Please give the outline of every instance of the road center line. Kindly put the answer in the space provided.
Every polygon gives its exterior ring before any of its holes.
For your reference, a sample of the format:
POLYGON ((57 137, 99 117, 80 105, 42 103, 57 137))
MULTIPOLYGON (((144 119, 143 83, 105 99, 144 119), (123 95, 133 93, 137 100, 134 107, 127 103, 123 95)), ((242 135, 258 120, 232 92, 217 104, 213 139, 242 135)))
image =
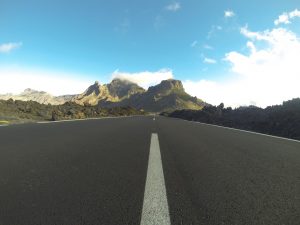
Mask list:
POLYGON ((143 207, 141 221, 141 225, 170 225, 170 219, 167 198, 163 171, 159 143, 158 135, 154 132, 151 137, 150 151, 149 156, 148 169, 147 173, 145 189, 143 207))

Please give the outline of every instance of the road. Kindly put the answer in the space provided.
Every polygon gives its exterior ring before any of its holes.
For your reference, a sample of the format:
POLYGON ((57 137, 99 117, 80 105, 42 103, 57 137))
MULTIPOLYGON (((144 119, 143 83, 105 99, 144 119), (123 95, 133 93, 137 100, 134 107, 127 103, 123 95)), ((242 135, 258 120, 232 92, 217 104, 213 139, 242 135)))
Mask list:
POLYGON ((293 141, 171 118, 147 116, 37 124, 29 124, 0 127, 0 225, 91 225, 102 224, 106 225, 175 224, 235 225, 246 224, 278 224, 293 225, 300 224, 300 142, 293 141))

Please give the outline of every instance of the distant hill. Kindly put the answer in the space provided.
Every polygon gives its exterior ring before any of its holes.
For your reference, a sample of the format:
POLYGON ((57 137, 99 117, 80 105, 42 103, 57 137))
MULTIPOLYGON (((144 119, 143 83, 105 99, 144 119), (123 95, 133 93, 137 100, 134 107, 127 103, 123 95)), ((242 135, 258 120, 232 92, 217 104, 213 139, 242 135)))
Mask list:
POLYGON ((73 98, 74 98, 74 95, 67 95, 59 96, 55 97, 48 93, 43 91, 37 91, 29 88, 27 89, 26 89, 21 93, 19 95, 15 95, 11 94, 0 95, 0 99, 5 100, 11 99, 15 100, 28 101, 33 101, 43 104, 59 105, 69 101, 73 98))
POLYGON ((163 113, 163 115, 189 120, 235 128, 246 130, 259 132, 267 134, 291 138, 300 140, 300 97, 283 103, 282 105, 270 106, 264 109, 255 106, 241 107, 236 109, 228 108, 224 108, 223 103, 216 107, 217 106, 207 106, 200 110, 179 110, 169 113, 163 113))

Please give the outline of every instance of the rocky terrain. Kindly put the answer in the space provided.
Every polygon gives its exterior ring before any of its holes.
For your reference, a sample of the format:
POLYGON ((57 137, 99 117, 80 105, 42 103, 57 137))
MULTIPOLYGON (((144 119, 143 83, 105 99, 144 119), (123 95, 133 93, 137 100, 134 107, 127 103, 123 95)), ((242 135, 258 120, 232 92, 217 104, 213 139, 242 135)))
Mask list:
POLYGON ((18 123, 38 121, 51 121, 73 119, 98 118, 98 117, 117 116, 141 115, 145 115, 145 112, 129 107, 119 107, 107 109, 96 106, 84 106, 71 102, 67 102, 62 105, 47 105, 38 103, 34 101, 26 101, 14 100, 10 99, 8 100, 0 100, 0 125, 14 123, 18 123))
POLYGON ((235 128, 246 130, 259 132, 267 134, 291 138, 300 140, 300 99, 298 98, 283 103, 282 105, 271 106, 264 109, 255 106, 241 107, 236 109, 228 108, 224 108, 223 103, 216 107, 217 106, 207 106, 200 110, 179 110, 169 113, 162 113, 162 115, 178 118, 212 124, 235 128))

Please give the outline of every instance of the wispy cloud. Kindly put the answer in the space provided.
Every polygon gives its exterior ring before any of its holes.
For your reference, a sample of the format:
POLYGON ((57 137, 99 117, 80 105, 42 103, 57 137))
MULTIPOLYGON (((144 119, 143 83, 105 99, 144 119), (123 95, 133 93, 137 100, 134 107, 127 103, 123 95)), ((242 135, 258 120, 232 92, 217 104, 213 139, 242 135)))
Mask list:
POLYGON ((227 18, 234 17, 235 15, 235 13, 231 10, 228 10, 224 11, 224 17, 227 18))
POLYGON ((15 43, 11 42, 9 43, 4 43, 0 45, 0 53, 8 53, 16 49, 21 47, 22 46, 22 42, 19 42, 15 43))
POLYGON ((207 44, 204 44, 203 47, 205 49, 212 50, 215 49, 211 46, 207 44))
POLYGON ((218 62, 214 59, 205 57, 203 61, 204 63, 209 64, 215 64, 218 62))
POLYGON ((155 85, 159 83, 163 80, 173 78, 173 74, 172 70, 168 69, 160 69, 162 70, 152 72, 150 71, 145 71, 133 73, 126 72, 122 72, 118 70, 114 71, 112 75, 112 79, 114 78, 118 78, 128 80, 138 84, 139 85, 146 89, 150 86, 155 85))
POLYGON ((217 32, 222 30, 223 29, 222 26, 216 25, 218 26, 214 25, 212 26, 211 27, 211 28, 207 35, 207 39, 211 39, 215 34, 217 32))
POLYGON ((174 2, 170 4, 165 7, 166 10, 174 12, 178 11, 181 7, 181 4, 178 2, 174 2))
POLYGON ((190 47, 194 48, 194 46, 195 48, 198 43, 198 41, 194 40, 196 41, 193 41, 190 45, 190 47))
POLYGON ((280 15, 279 14, 278 20, 277 18, 274 22, 275 25, 284 24, 290 24, 291 22, 290 20, 295 18, 296 17, 300 17, 300 11, 297 9, 293 10, 295 11, 288 12, 290 13, 285 12, 280 15))
POLYGON ((128 32, 131 26, 131 22, 128 18, 124 18, 120 23, 119 25, 115 27, 115 31, 117 32, 126 33, 128 32))
POLYGON ((163 16, 159 15, 158 15, 154 18, 154 22, 153 25, 156 30, 160 30, 159 29, 165 26, 165 21, 163 16))

